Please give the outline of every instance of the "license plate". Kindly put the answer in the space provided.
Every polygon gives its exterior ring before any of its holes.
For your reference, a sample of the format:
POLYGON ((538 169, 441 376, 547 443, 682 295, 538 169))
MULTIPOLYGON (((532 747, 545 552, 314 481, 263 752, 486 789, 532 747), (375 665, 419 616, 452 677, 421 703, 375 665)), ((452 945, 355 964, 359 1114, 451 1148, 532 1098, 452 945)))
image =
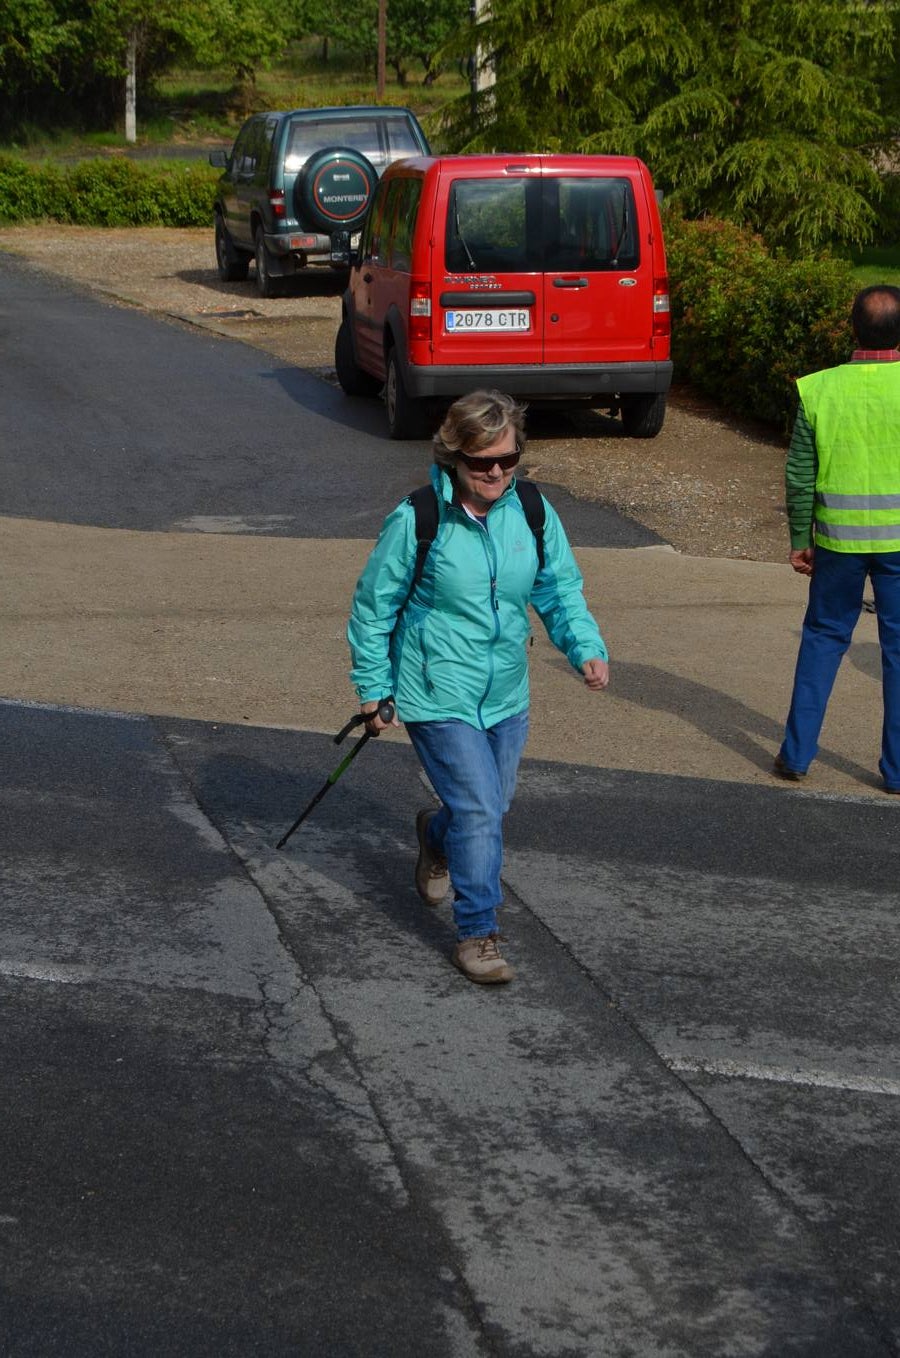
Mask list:
POLYGON ((447 333, 524 332, 531 330, 530 310, 526 309, 491 309, 482 310, 471 309, 445 311, 445 325, 447 333))

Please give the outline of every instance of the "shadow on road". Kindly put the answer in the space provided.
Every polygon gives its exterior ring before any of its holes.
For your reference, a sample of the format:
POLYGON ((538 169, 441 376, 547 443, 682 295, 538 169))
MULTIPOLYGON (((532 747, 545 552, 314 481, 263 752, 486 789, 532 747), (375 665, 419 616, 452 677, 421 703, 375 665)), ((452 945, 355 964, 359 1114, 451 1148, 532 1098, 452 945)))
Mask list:
POLYGON ((853 642, 847 654, 847 659, 861 673, 881 684, 882 678, 881 648, 877 642, 853 642))
MULTIPOLYGON (((694 726, 699 732, 765 771, 772 769, 772 751, 759 742, 764 741, 779 746, 783 736, 783 725, 734 698, 711 687, 649 665, 625 661, 615 664, 614 677, 616 695, 639 706, 671 713, 694 726)), ((872 771, 827 749, 819 749, 818 761, 856 780, 868 788, 881 788, 881 781, 872 771)))
MULTIPOLYGON (((328 269, 315 269, 282 280, 281 298, 340 297, 347 284, 346 274, 328 269)), ((219 278, 215 268, 208 269, 188 269, 176 271, 174 276, 183 282, 232 298, 245 304, 252 300, 260 300, 253 274, 246 282, 225 283, 219 278)), ((210 237, 210 249, 212 257, 212 237, 210 237)))

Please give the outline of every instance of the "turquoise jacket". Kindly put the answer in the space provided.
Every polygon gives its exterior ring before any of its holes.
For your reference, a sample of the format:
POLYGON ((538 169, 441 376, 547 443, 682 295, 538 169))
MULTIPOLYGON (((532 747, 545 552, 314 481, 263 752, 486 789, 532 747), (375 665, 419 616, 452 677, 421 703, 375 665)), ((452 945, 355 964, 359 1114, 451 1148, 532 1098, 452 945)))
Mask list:
POLYGON ((544 566, 538 575, 537 547, 513 483, 488 512, 485 526, 470 517, 458 502, 450 476, 434 465, 430 477, 438 494, 439 524, 420 580, 411 594, 416 554, 415 514, 406 500, 387 517, 355 591, 347 633, 352 659, 351 678, 361 703, 394 694, 398 717, 405 722, 459 719, 484 730, 527 708, 529 698, 527 646, 532 634, 526 606, 533 605, 553 642, 578 672, 588 658, 608 658, 605 644, 584 600, 582 577, 556 512, 545 499, 544 566))

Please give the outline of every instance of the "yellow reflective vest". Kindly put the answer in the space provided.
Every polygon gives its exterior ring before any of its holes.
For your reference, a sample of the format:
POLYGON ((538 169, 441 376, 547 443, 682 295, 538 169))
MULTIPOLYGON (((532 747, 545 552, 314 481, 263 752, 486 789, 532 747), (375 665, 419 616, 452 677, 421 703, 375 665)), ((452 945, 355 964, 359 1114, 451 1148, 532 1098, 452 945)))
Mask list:
POLYGON ((900 361, 865 361, 846 364, 798 379, 798 388, 804 411, 815 436, 817 460, 814 543, 834 551, 853 553, 900 552, 900 361))

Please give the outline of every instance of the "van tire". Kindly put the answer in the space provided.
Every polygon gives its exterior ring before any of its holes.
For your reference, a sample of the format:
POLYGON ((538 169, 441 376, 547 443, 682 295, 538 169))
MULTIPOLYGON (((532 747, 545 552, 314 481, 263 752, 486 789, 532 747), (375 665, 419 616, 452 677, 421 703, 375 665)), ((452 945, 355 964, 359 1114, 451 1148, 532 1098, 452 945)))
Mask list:
POLYGON ((270 255, 265 243, 263 229, 258 227, 255 236, 255 253, 257 290, 259 295, 264 298, 273 298, 281 294, 281 277, 274 277, 270 271, 270 255))
MULTIPOLYGON (((360 224, 368 212, 378 181, 377 171, 364 154, 349 147, 330 147, 314 153, 306 162, 297 177, 295 192, 298 219, 308 221, 319 230, 328 233, 352 230, 360 224), (355 208, 342 212, 335 205, 335 211, 330 211, 323 205, 319 195, 328 191, 329 177, 336 173, 343 179, 349 176, 352 181, 351 188, 364 196, 355 208)), ((340 192, 344 185, 332 184, 333 191, 340 192)))
POLYGON ((224 282, 247 281, 252 255, 245 251, 237 250, 220 214, 216 213, 215 226, 215 245, 218 270, 220 279, 224 282))
POLYGON ((424 403, 408 396, 396 350, 391 347, 387 357, 384 397, 390 437, 399 440, 428 438, 429 432, 424 403))
POLYGON ((633 438, 652 438, 658 435, 663 426, 666 410, 666 393, 659 393, 648 396, 635 396, 623 398, 621 406, 622 423, 626 434, 633 438))
POLYGON ((349 396, 372 397, 376 396, 384 384, 377 378, 359 368, 355 357, 349 323, 347 317, 343 318, 336 336, 334 359, 338 381, 343 391, 349 396))

